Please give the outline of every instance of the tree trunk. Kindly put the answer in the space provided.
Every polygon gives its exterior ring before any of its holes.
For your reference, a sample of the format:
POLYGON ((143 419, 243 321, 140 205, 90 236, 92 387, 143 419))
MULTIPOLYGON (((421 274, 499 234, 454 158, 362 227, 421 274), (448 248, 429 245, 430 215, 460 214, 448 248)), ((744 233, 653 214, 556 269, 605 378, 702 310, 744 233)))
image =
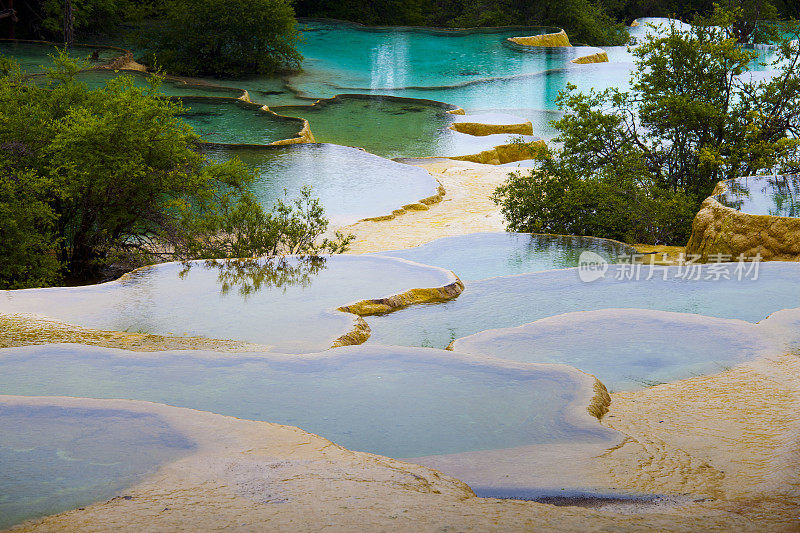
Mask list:
POLYGON ((73 13, 71 0, 65 0, 64 13, 64 41, 66 46, 72 46, 74 38, 73 17, 73 13))

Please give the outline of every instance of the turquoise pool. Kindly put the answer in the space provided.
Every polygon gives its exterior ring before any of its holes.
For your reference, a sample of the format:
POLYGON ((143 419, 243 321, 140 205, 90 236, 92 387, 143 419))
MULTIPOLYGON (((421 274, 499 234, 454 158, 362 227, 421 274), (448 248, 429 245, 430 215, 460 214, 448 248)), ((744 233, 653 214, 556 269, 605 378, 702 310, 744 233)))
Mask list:
MULTIPOLYGON (((783 334, 746 321, 705 317, 699 315, 637 309, 603 309, 605 310, 576 312, 542 319, 519 327, 484 331, 455 341, 453 348, 458 351, 492 356, 513 361, 566 364, 595 375, 612 391, 637 389, 657 384, 675 381, 696 375, 717 373, 739 363, 764 355, 779 354, 787 339, 783 334)), ((790 334, 792 328, 787 328, 783 333, 790 334)))
POLYGON ((395 457, 406 457, 508 448, 525 445, 573 442, 618 443, 619 434, 600 425, 586 410, 593 395, 594 379, 566 366, 520 364, 466 356, 438 350, 373 346, 348 347, 303 357, 272 354, 224 354, 209 352, 176 352, 138 353, 74 345, 48 345, 3 350, 0 354, 0 387, 6 394, 138 399, 203 410, 237 417, 298 426, 348 448, 395 457))
MULTIPOLYGON (((48 68, 54 65, 50 55, 57 55, 56 44, 52 43, 46 43, 0 40, 0 54, 10 57, 17 61, 24 72, 31 74, 41 72, 43 67, 48 68)), ((89 66, 98 66, 109 62, 124 54, 123 50, 110 48, 102 46, 92 46, 74 45, 70 50, 70 55, 87 62, 89 66), (92 57, 96 51, 98 57, 92 57)))
POLYGON ((195 446, 157 416, 113 409, 89 409, 7 403, 0 397, 0 488, 0 530, 25 520, 66 511, 116 496, 122 490, 157 470, 159 466, 189 453, 195 446))
POLYGON ((263 110, 259 105, 243 102, 235 98, 184 97, 180 99, 187 111, 180 115, 205 142, 227 144, 256 144, 265 145, 277 141, 297 137, 303 126, 303 122, 297 118, 281 117, 263 110))
POLYGON ((430 101, 401 99, 381 96, 343 95, 331 100, 325 100, 313 106, 282 106, 270 108, 278 114, 308 119, 316 141, 363 148, 371 153, 390 158, 413 157, 457 156, 475 154, 501 144, 508 144, 520 135, 501 134, 478 137, 457 132, 448 127, 459 118, 446 112, 450 106, 430 101))
POLYGON ((211 158, 217 160, 238 157, 257 172, 258 177, 253 186, 253 191, 264 206, 269 209, 286 192, 289 199, 297 197, 302 186, 312 186, 312 196, 319 198, 329 220, 336 225, 350 224, 360 219, 387 215, 407 204, 438 194, 438 183, 426 170, 379 157, 358 149, 330 144, 296 144, 276 147, 210 147, 205 150, 211 158))

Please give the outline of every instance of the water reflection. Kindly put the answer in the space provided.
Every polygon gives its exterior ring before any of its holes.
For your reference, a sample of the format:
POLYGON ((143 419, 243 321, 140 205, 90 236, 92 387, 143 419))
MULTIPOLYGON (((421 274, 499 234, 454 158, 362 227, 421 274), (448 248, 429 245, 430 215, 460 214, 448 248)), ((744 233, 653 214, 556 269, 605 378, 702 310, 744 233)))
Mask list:
POLYGON ((726 190, 715 198, 724 205, 743 212, 756 215, 766 215, 790 217, 800 217, 800 176, 794 175, 774 175, 770 176, 760 176, 744 177, 725 181, 726 190))
POLYGON ((467 281, 539 271, 575 267, 582 252, 591 251, 600 255, 613 264, 621 257, 635 253, 635 249, 625 244, 615 241, 589 237, 499 232, 495 233, 482 233, 442 238, 414 248, 380 253, 383 255, 402 258, 425 264, 442 267, 456 272, 463 281, 467 281))
MULTIPOLYGON (((310 287, 314 279, 326 266, 326 258, 321 256, 305 256, 293 257, 291 261, 285 257, 275 256, 276 257, 226 260, 207 260, 203 262, 204 269, 217 269, 220 293, 224 295, 229 294, 233 288, 237 288, 239 296, 246 298, 264 289, 279 288, 285 293, 289 287, 298 286, 302 288, 310 287)), ((187 277, 194 263, 186 261, 178 275, 182 279, 187 277)))

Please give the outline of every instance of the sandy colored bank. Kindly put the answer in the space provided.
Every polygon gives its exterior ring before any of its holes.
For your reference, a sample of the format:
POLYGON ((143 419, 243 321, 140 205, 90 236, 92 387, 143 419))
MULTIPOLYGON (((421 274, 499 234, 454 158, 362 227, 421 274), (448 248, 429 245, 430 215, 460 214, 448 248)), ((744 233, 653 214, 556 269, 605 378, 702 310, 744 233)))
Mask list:
POLYGON ((450 531, 796 531, 800 525, 800 358, 790 355, 745 364, 717 375, 694 378, 631 393, 614 394, 604 423, 627 434, 625 443, 596 457, 586 479, 602 476, 622 489, 679 496, 678 503, 565 507, 520 501, 477 498, 465 484, 428 468, 370 454, 350 451, 300 429, 143 402, 65 398, 0 397, 0 403, 120 408, 157 414, 198 443, 196 453, 163 467, 158 473, 111 500, 18 526, 17 531, 205 531, 225 528, 234 531, 450 531))
POLYGON ((416 165, 426 169, 440 182, 445 192, 442 201, 429 206, 424 210, 407 212, 390 220, 360 222, 344 228, 356 236, 350 253, 365 253, 413 247, 443 237, 490 231, 505 231, 504 221, 498 206, 490 199, 495 189, 505 181, 512 168, 446 159, 433 159, 428 161, 416 161, 416 165))

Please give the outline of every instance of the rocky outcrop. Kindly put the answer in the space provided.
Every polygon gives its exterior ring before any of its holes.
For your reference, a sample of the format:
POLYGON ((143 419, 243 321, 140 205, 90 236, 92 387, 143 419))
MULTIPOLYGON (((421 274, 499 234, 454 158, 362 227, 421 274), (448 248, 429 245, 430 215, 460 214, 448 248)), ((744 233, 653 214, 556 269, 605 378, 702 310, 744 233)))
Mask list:
POLYGON ((693 222, 691 236, 686 248, 686 253, 700 255, 702 262, 717 254, 729 255, 734 259, 742 253, 746 259, 760 254, 762 260, 785 261, 800 261, 800 219, 787 217, 747 214, 722 205, 712 197, 708 197, 703 203, 693 222))
POLYGON ((539 140, 532 143, 514 143, 497 146, 489 150, 485 150, 477 154, 453 157, 449 159, 485 164, 491 164, 496 165, 531 159, 535 158, 537 155, 546 149, 546 144, 543 140, 539 140))
POLYGON ((534 135, 531 121, 527 121, 523 123, 511 124, 489 124, 474 122, 455 122, 449 128, 458 132, 475 136, 483 136, 495 134, 507 134, 534 135))
POLYGON ((515 37, 508 38, 508 41, 519 45, 530 46, 560 46, 569 47, 571 44, 567 35, 563 29, 559 32, 555 33, 529 36, 515 37))

